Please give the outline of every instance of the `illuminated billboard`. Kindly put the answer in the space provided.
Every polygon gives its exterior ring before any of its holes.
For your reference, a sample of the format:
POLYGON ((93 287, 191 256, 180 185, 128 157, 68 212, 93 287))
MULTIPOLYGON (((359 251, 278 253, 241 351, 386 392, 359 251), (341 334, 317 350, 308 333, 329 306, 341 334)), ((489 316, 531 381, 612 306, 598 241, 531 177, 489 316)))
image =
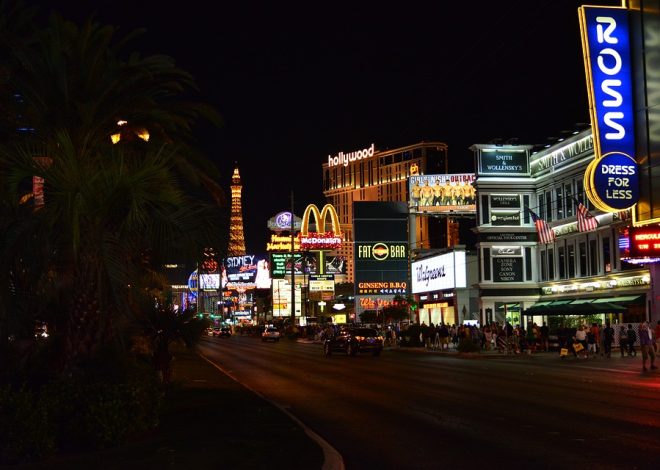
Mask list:
POLYGON ((595 158, 588 166, 584 176, 584 184, 587 197, 598 209, 608 212, 616 212, 630 208, 639 201, 639 171, 634 156, 635 152, 631 48, 627 9, 615 7, 585 6, 579 8, 579 14, 593 134, 594 138, 595 158))
POLYGON ((464 251, 457 251, 413 262, 411 266, 411 281, 413 294, 449 289, 460 288, 465 288, 467 285, 467 274, 466 255, 464 251))
POLYGON ((660 258, 660 226, 646 226, 644 227, 633 227, 629 228, 629 246, 630 258, 660 258))
MULTIPOLYGON (((318 273, 318 253, 294 253, 295 265, 295 275, 298 276, 313 274, 318 273)), ((291 275, 291 253, 270 253, 271 267, 271 276, 274 278, 283 278, 291 275)))
POLYGON ((332 250, 341 247, 343 239, 340 226, 338 214, 331 204, 326 204, 320 211, 315 204, 309 204, 304 212, 301 225, 301 230, 298 236, 300 243, 300 248, 305 251, 312 250, 332 250), (316 228, 315 233, 309 230, 310 224, 312 217, 316 228), (330 217, 331 230, 326 231, 326 219, 330 217))
POLYGON ((225 259, 225 269, 227 280, 227 287, 231 289, 240 288, 270 288, 269 260, 255 255, 245 255, 240 256, 229 257, 225 259))
POLYGON ((408 204, 410 212, 469 213, 476 213, 476 194, 473 184, 475 180, 475 174, 441 174, 437 175, 415 175, 409 177, 409 199, 408 204))
POLYGON ((354 238, 355 295, 364 294, 404 295, 408 293, 408 209, 405 202, 389 202, 355 201, 353 214, 354 238))

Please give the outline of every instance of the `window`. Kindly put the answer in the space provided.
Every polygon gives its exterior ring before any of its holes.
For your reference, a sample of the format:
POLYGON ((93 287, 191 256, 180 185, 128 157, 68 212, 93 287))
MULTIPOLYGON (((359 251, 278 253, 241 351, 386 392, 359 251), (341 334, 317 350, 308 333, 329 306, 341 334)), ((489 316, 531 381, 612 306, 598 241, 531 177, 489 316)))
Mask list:
POLYGON ((563 197, 562 187, 561 186, 557 188, 555 188, 556 200, 556 206, 557 220, 561 220, 564 216, 563 197))
POLYGON ((544 201, 545 201, 543 192, 542 192, 538 194, 538 206, 539 216, 543 219, 545 219, 545 205, 544 201))
POLYGON ((594 276, 598 274, 598 261, 597 240, 593 239, 589 241, 589 249, 590 271, 590 275, 594 276))
POLYGON ((553 249, 549 249, 547 250, 548 256, 548 280, 553 280, 555 279, 554 258, 554 251, 553 249))
POLYGON ((576 277, 575 266, 575 246, 572 244, 567 245, 568 278, 572 279, 576 277))
POLYGON ((587 270, 587 261, 586 242, 579 242, 579 263, 580 269, 579 276, 584 277, 588 275, 587 270))
POLYGON ((491 265, 490 252, 490 248, 484 248, 483 252, 484 256, 484 261, 483 259, 484 265, 484 280, 491 280, 491 265))
POLYGON ((531 247, 525 247, 525 268, 526 274, 525 278, 529 281, 533 280, 532 277, 532 251, 531 247))
POLYGON ((574 204, 572 190, 572 183, 567 183, 564 187, 564 191, 566 202, 566 217, 570 217, 574 215, 573 207, 574 209, 574 204))
POLYGON ((541 258, 541 271, 540 276, 542 281, 546 281, 548 280, 547 273, 547 265, 546 252, 542 250, 540 260, 541 258))
POLYGON ((553 220, 552 215, 552 204, 551 191, 546 191, 545 195, 546 201, 545 200, 546 214, 546 219, 545 217, 546 222, 550 222, 553 220))
POLYGON ((559 278, 562 279, 566 279, 566 265, 565 267, 566 260, 565 251, 564 247, 559 247, 558 250, 558 268, 559 278))
POLYGON ((603 273, 607 273, 612 271, 611 248, 610 237, 603 237, 603 273))

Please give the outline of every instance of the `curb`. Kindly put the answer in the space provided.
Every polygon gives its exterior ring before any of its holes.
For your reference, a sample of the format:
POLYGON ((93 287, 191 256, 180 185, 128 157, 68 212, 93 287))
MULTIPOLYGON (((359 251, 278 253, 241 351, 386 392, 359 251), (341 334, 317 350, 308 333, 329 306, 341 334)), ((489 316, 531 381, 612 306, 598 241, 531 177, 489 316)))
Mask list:
POLYGON ((196 354, 224 374, 242 386, 280 410, 302 428, 306 434, 320 446, 323 452, 324 460, 322 470, 345 470, 344 462, 341 454, 324 439, 306 425, 298 418, 279 404, 271 400, 258 391, 243 383, 221 366, 217 364, 202 354, 198 352, 196 354))

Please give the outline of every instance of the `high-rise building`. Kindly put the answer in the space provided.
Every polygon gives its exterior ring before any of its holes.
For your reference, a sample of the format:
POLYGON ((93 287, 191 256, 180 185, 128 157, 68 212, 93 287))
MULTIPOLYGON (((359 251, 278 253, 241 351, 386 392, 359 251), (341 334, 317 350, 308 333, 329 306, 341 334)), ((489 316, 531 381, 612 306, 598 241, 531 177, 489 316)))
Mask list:
POLYGON ((241 198, 242 186, 238 168, 236 167, 233 172, 231 190, 231 206, 230 225, 229 242, 227 252, 228 257, 245 255, 246 251, 244 235, 244 229, 242 211, 242 202, 241 198))
MULTIPOLYGON (((443 174, 447 172, 447 145, 440 142, 422 142, 390 150, 376 150, 374 143, 368 148, 347 153, 341 152, 334 156, 330 155, 327 162, 323 164, 323 174, 324 194, 330 204, 334 206, 339 218, 344 239, 342 247, 336 253, 346 260, 348 282, 354 282, 353 249, 353 201, 408 202, 408 177, 412 174, 443 174)), ((446 230, 443 234, 440 229, 434 231, 440 224, 427 217, 416 217, 416 246, 410 249, 420 249, 446 245, 446 230)))

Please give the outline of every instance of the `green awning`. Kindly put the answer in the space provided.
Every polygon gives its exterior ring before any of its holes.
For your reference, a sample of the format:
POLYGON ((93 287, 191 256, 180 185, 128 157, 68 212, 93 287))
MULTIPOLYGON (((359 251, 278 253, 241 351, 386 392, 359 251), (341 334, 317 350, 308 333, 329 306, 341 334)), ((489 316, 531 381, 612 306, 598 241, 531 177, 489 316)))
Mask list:
POLYGON ((567 299, 539 302, 524 311, 524 315, 583 315, 603 313, 625 313, 630 305, 640 305, 643 301, 643 295, 637 295, 635 296, 603 297, 593 297, 574 299, 567 299))

